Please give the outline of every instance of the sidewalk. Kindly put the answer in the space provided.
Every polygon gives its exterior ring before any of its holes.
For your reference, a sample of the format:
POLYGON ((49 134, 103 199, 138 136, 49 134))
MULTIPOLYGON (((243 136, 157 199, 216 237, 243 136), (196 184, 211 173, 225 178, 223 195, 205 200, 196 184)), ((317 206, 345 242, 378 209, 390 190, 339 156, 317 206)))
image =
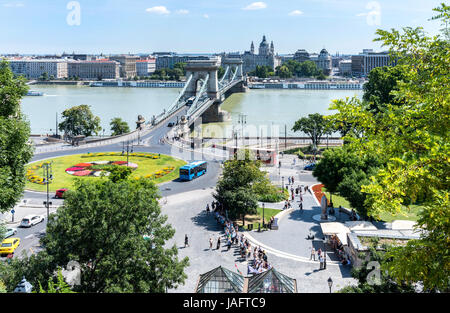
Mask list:
MULTIPOLYGON (((8 226, 18 225, 23 218, 28 215, 34 215, 32 214, 47 216, 47 209, 42 203, 42 202, 36 199, 29 204, 27 200, 27 204, 25 205, 21 204, 14 207, 14 223, 12 220, 12 214, 10 211, 2 214, 0 212, 0 222, 1 220, 5 221, 8 226), (37 201, 42 204, 34 203, 37 201)), ((50 213, 54 213, 62 205, 52 205, 48 208, 50 213)), ((52 203, 54 199, 50 199, 52 203)))

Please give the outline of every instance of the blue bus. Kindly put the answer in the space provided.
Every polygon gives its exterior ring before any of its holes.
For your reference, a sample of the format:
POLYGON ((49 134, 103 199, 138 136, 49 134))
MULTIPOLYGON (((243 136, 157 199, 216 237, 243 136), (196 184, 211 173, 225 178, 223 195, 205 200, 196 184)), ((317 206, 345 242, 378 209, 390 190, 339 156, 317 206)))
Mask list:
POLYGON ((207 171, 207 162, 205 161, 198 161, 186 165, 180 168, 180 180, 186 181, 190 181, 199 176, 204 175, 207 171))

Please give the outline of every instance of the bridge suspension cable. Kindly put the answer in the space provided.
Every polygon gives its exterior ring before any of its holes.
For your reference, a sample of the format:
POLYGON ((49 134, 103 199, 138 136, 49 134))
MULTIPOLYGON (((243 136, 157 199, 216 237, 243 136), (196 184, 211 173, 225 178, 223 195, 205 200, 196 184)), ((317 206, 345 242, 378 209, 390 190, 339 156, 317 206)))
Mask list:
POLYGON ((203 101, 201 101, 200 106, 197 106, 198 103, 201 98, 205 98, 203 96, 206 90, 208 83, 210 75, 208 74, 203 81, 202 85, 198 93, 197 94, 195 99, 193 103, 187 113, 188 116, 190 116, 195 112, 196 112, 199 107, 201 107, 201 105, 203 101))
POLYGON ((183 100, 182 98, 185 93, 185 92, 193 77, 192 73, 188 78, 186 82, 184 87, 176 99, 167 110, 166 112, 166 116, 171 114, 174 111, 179 108, 179 106, 180 102, 184 102, 184 98, 183 100))
POLYGON ((220 87, 221 86, 224 85, 224 80, 228 77, 230 68, 230 66, 227 66, 225 72, 223 76, 219 82, 220 87))

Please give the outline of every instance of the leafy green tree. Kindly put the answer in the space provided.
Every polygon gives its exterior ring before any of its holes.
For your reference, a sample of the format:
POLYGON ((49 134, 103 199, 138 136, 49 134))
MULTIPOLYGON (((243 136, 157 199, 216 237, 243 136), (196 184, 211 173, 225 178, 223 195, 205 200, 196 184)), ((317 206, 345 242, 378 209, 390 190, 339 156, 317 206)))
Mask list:
POLYGON ((1 195, 0 200, 0 212, 5 212, 14 207, 21 197, 25 186, 25 165, 30 161, 33 154, 32 147, 28 143, 30 132, 29 124, 22 115, 20 108, 20 102, 22 98, 27 92, 28 88, 23 78, 14 78, 13 74, 10 69, 7 62, 4 61, 0 63, 0 191, 1 195))
POLYGON ((112 134, 112 136, 116 136, 124 134, 130 132, 130 129, 127 122, 122 120, 121 118, 113 118, 110 123, 112 134))
POLYGON ((292 129, 295 132, 301 131, 311 138, 313 145, 317 147, 324 133, 328 132, 329 128, 329 124, 324 118, 324 116, 318 113, 313 114, 309 114, 308 117, 304 117, 296 121, 292 129))
POLYGON ((281 78, 288 78, 292 77, 292 73, 288 67, 283 65, 284 66, 281 66, 277 67, 275 74, 281 78))
POLYGON ((58 269, 57 280, 56 284, 53 279, 54 278, 50 278, 49 277, 47 290, 44 289, 40 283, 39 284, 39 293, 74 293, 71 289, 69 285, 65 282, 61 269, 58 269))
POLYGON ((364 91, 363 100, 367 103, 367 107, 370 112, 376 114, 386 109, 387 104, 400 105, 404 104, 404 100, 396 98, 393 92, 398 90, 400 83, 407 82, 406 70, 401 65, 391 67, 381 67, 375 68, 368 74, 368 82, 363 87, 364 91))
POLYGON ((296 74, 297 76, 302 77, 313 77, 320 74, 320 71, 317 66, 315 62, 311 61, 307 60, 309 61, 302 62, 299 66, 298 72, 296 74))
POLYGON ((180 62, 175 64, 174 65, 173 69, 177 69, 181 70, 180 75, 181 76, 185 76, 186 74, 186 63, 184 62, 180 62))
POLYGON ((45 81, 49 80, 49 77, 47 72, 44 72, 40 77, 41 80, 45 81))
POLYGON ((69 136, 72 137, 76 136, 83 135, 87 137, 97 133, 97 136, 100 130, 101 132, 100 119, 98 116, 94 116, 91 111, 90 106, 86 105, 81 105, 79 106, 75 106, 69 109, 64 110, 62 114, 63 120, 59 125, 59 129, 69 136))
POLYGON ((220 202, 232 218, 238 218, 240 215, 245 221, 245 215, 250 214, 255 214, 258 206, 258 196, 254 191, 254 185, 265 180, 265 173, 260 170, 260 162, 252 160, 250 153, 247 149, 242 160, 235 156, 235 158, 224 163, 223 177, 218 182, 214 196, 216 200, 220 202))
POLYGON ((326 80, 327 76, 325 75, 323 71, 320 71, 318 75, 316 75, 316 79, 321 80, 326 80))
MULTIPOLYGON (((419 214, 418 226, 424 229, 421 239, 409 241, 406 246, 397 248, 392 251, 387 267, 395 281, 422 282, 425 290, 449 291, 450 253, 448 247, 450 235, 449 182, 450 165, 448 161, 450 153, 449 135, 450 129, 449 103, 450 67, 450 43, 445 34, 429 37, 419 28, 405 27, 403 31, 393 30, 389 31, 377 30, 377 40, 389 47, 391 58, 404 68, 406 80, 398 83, 397 90, 393 91, 394 101, 400 100, 404 102, 401 106, 391 103, 387 104, 383 114, 374 116, 361 101, 354 99, 339 100, 334 102, 331 108, 337 110, 337 119, 352 124, 357 124, 364 130, 361 138, 346 136, 348 143, 359 155, 371 154, 379 156, 383 165, 370 179, 370 183, 363 185, 361 190, 367 194, 366 203, 369 215, 376 217, 385 212, 397 214, 419 199, 424 209, 419 214)), ((438 9, 440 13, 438 20, 448 24, 450 9, 443 4, 438 9)))
POLYGON ((219 66, 218 73, 218 78, 220 79, 224 76, 225 72, 225 69, 221 66, 220 68, 219 66))
POLYGON ((167 217, 162 215, 157 200, 159 196, 157 187, 149 179, 133 180, 122 179, 116 182, 103 179, 98 181, 91 182, 79 180, 75 183, 75 190, 68 194, 63 206, 55 214, 50 216, 46 236, 40 240, 46 249, 31 257, 12 263, 9 271, 5 276, 11 287, 23 274, 34 286, 38 286, 39 282, 48 280, 58 268, 65 266, 70 261, 77 261, 81 266, 81 285, 72 288, 77 292, 114 292, 163 293, 169 288, 174 288, 185 282, 186 276, 183 271, 189 263, 187 257, 180 261, 177 256, 178 250, 175 245, 171 248, 166 248, 166 242, 172 238, 175 232, 171 226, 166 224, 167 217), (152 240, 145 240, 142 236, 152 234, 152 240))

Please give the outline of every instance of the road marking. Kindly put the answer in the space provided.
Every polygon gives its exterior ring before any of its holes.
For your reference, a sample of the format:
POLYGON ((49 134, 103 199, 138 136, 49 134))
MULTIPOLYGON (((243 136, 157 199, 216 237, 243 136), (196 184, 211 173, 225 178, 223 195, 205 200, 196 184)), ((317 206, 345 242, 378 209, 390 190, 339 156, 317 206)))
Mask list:
POLYGON ((35 234, 31 234, 27 236, 23 239, 29 239, 35 236, 35 234))

